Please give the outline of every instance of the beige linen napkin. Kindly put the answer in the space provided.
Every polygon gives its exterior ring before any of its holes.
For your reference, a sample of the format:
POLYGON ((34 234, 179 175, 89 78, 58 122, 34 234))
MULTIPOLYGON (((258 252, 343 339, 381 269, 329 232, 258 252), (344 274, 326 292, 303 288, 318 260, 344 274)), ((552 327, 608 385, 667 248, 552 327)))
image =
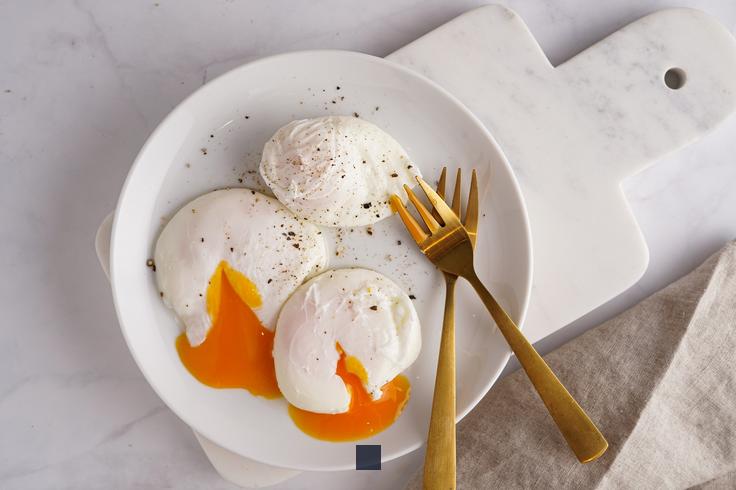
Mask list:
MULTIPOLYGON (((544 358, 604 433, 611 447, 598 461, 583 465, 577 463, 522 370, 502 379, 458 426, 458 489, 561 488, 686 488, 696 486, 706 489, 736 488, 736 242, 732 242, 687 276, 675 282, 628 311, 577 338, 544 358)), ((408 488, 421 488, 421 470, 411 481, 408 488)))

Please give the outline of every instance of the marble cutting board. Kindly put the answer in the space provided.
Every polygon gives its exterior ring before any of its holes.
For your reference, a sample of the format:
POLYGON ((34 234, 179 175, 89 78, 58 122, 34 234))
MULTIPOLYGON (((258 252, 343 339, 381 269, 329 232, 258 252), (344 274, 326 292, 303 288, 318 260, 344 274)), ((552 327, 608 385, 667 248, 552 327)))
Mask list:
MULTIPOLYGON (((467 12, 387 57, 417 71, 448 89, 484 122, 508 157, 523 190, 532 229, 534 265, 532 297, 524 331, 534 343, 606 302, 634 284, 647 268, 648 256, 646 244, 619 185, 622 180, 713 129, 736 109, 736 40, 720 23, 703 13, 692 9, 670 9, 656 12, 629 25, 557 67, 552 66, 521 19, 506 7, 491 5, 467 12), (667 70, 671 87, 664 83, 667 70)), ((208 457, 222 477, 242 486, 264 486, 288 479, 300 472, 266 466, 230 453, 197 435, 208 457)), ((111 215, 98 230, 97 251, 104 269, 108 267, 111 215)))
MULTIPOLYGON (((506 7, 491 5, 467 12, 387 57, 413 69, 442 85, 478 116, 494 136, 513 168, 527 204, 533 239, 533 289, 524 332, 534 343, 610 300, 634 284, 645 271, 648 261, 648 248, 621 189, 621 181, 647 167, 663 155, 684 146, 713 129, 736 109, 736 40, 724 26, 701 11, 680 8, 659 11, 637 20, 557 67, 553 67, 520 17, 506 7), (665 84, 665 74, 670 68, 683 86, 673 90, 665 84)), ((678 218, 664 215, 663 220, 678 218)))

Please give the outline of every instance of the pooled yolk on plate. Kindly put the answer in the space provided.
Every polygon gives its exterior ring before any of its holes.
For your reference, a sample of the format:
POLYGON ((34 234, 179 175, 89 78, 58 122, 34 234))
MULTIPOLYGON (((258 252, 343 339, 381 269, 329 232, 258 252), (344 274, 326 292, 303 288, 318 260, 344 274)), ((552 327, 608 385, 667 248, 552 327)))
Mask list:
POLYGON ((309 412, 289 404, 289 413, 293 421, 303 432, 317 439, 336 442, 341 441, 352 441, 370 437, 389 427, 400 415, 409 397, 410 387, 408 379, 402 375, 397 376, 382 387, 382 396, 374 401, 364 387, 361 377, 365 377, 365 371, 356 357, 347 356, 338 343, 337 348, 340 354, 336 373, 344 381, 351 398, 348 412, 331 414, 309 412))
POLYGON ((247 277, 230 267, 226 262, 222 260, 213 274, 207 290, 206 305, 213 325, 201 345, 192 348, 185 333, 176 339, 176 348, 183 363, 190 373, 203 384, 217 388, 243 388, 255 395, 271 398, 282 396, 277 384, 272 354, 274 334, 263 326, 253 310, 261 305, 261 298, 256 287, 247 277))

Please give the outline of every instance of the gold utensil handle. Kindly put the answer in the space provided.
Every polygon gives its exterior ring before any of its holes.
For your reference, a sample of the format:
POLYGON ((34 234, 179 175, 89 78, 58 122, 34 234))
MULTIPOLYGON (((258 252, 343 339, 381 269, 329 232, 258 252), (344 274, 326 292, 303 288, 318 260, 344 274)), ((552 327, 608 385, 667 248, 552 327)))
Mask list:
POLYGON ((466 278, 475 289, 522 366, 568 444, 581 463, 593 461, 602 455, 608 447, 608 443, 595 425, 554 374, 546 363, 525 337, 505 311, 496 301, 473 271, 466 278))
POLYGON ((444 315, 432 408, 425 460, 423 484, 425 490, 454 490, 456 486, 456 434, 455 427, 456 405, 455 344, 454 319, 454 293, 457 276, 445 274, 447 286, 444 315))

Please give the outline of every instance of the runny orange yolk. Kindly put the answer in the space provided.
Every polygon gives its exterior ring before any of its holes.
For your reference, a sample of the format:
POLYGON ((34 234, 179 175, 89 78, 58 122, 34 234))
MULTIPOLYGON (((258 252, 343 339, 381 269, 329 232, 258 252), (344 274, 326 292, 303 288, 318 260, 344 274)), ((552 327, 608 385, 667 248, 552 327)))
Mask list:
MULTIPOLYGON (((253 394, 269 398, 280 397, 272 355, 274 334, 263 326, 253 310, 262 304, 257 288, 250 280, 223 261, 218 266, 209 283, 206 300, 208 313, 213 323, 204 342, 193 348, 184 333, 176 339, 176 348, 183 363, 190 373, 203 384, 216 388, 244 388, 253 394)), ((296 425, 308 435, 326 441, 352 441, 366 438, 385 430, 398 418, 409 398, 410 386, 407 378, 400 375, 382 387, 381 399, 373 400, 362 384, 367 375, 359 359, 345 354, 339 343, 336 347, 340 354, 335 373, 343 379, 351 398, 348 412, 338 414, 323 414, 306 411, 289 404, 289 414, 296 425)))
POLYGON ((262 304, 257 288, 247 277, 230 267, 224 260, 218 266, 209 283, 206 300, 208 313, 213 323, 204 342, 193 348, 184 333, 176 339, 176 348, 183 363, 190 373, 203 384, 217 388, 243 388, 256 395, 271 399, 281 396, 276 379, 272 354, 274 333, 263 326, 253 310, 262 304))
POLYGON ((343 380, 351 397, 350 405, 347 412, 336 414, 323 414, 306 411, 289 404, 289 413, 293 421, 303 432, 317 439, 336 442, 341 441, 354 441, 372 436, 386 429, 398 418, 409 398, 410 388, 408 379, 404 375, 399 375, 382 387, 382 397, 374 401, 364 387, 361 378, 365 379, 365 370, 357 359, 346 355, 338 344, 337 348, 340 353, 336 372, 343 380))

